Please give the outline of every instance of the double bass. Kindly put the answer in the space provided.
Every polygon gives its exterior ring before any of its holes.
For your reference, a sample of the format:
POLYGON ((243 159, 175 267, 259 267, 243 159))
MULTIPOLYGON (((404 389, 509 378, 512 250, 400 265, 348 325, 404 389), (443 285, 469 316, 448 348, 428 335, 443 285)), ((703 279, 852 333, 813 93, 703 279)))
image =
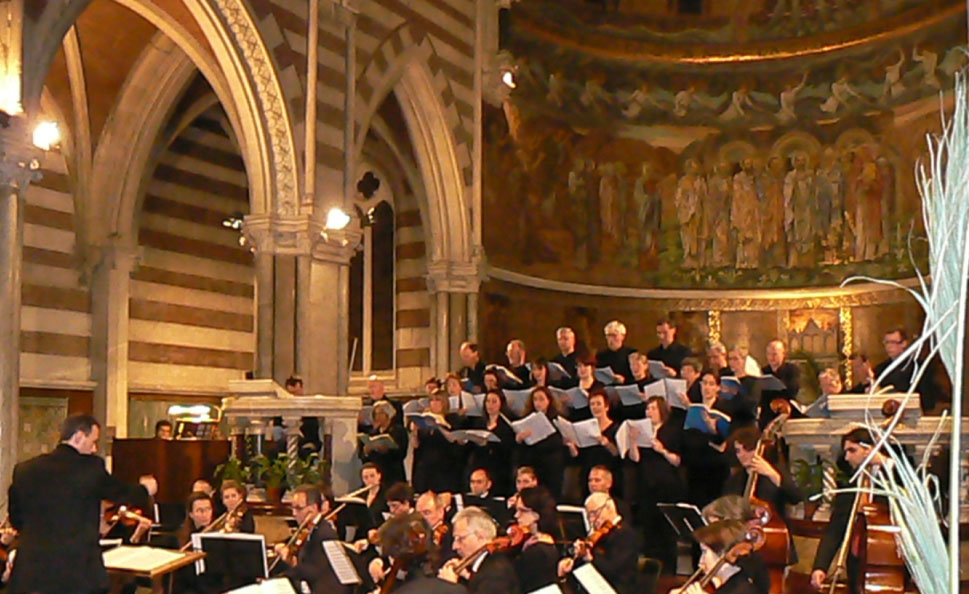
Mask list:
MULTIPOLYGON (((743 495, 750 503, 755 517, 751 522, 763 535, 763 543, 759 550, 770 574, 771 582, 771 594, 781 594, 783 587, 785 567, 792 561, 791 538, 787 524, 772 503, 755 497, 759 474, 750 471, 743 495)), ((783 399, 775 399, 770 406, 777 415, 765 428, 757 444, 756 455, 762 457, 767 446, 775 443, 779 430, 791 414, 791 403, 783 399)))

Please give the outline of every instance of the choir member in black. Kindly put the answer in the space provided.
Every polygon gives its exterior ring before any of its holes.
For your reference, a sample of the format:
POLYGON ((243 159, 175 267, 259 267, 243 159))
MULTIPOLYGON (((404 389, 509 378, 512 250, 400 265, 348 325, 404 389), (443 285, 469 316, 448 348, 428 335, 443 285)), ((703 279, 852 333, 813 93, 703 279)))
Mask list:
POLYGON ((247 494, 246 487, 233 480, 222 481, 220 488, 221 498, 228 514, 225 521, 224 528, 225 532, 255 533, 255 523, 252 511, 248 507, 245 502, 247 494))
POLYGON ((706 369, 710 369, 719 375, 730 375, 731 371, 728 364, 728 351, 724 344, 718 341, 708 343, 707 352, 706 369))
POLYGON ((391 419, 395 424, 403 426, 404 420, 402 402, 395 400, 391 400, 386 396, 384 384, 374 374, 368 377, 368 391, 372 399, 372 403, 375 407, 379 403, 386 403, 392 406, 395 412, 391 419))
POLYGON ((529 379, 530 377, 530 385, 534 387, 540 386, 543 387, 548 387, 549 383, 548 362, 544 357, 540 357, 531 363, 529 379))
MULTIPOLYGON (((816 551, 811 578, 811 585, 819 590, 829 576, 830 567, 845 539, 851 536, 846 534, 849 519, 854 505, 855 493, 845 492, 836 495, 832 505, 831 518, 816 551)), ((875 442, 868 429, 861 427, 852 430, 842 436, 841 443, 844 458, 853 473, 870 454, 875 442)), ((861 569, 858 558, 849 553, 847 563, 848 583, 853 585, 857 582, 856 578, 861 569)), ((885 458, 880 452, 876 452, 867 466, 867 471, 873 474, 886 471, 885 458)), ((876 497, 875 502, 884 502, 884 498, 876 497)))
POLYGON ((485 363, 481 360, 478 345, 471 342, 465 342, 460 345, 459 354, 464 366, 459 373, 462 379, 467 379, 473 385, 477 392, 483 391, 485 386, 484 381, 485 363))
POLYGON ((453 521, 454 547, 461 561, 468 559, 474 554, 479 554, 458 576, 453 569, 460 560, 454 559, 447 562, 437 574, 440 578, 452 583, 460 582, 466 586, 468 591, 473 594, 517 594, 522 591, 512 562, 502 553, 480 552, 486 544, 494 540, 497 534, 496 526, 491 517, 484 511, 475 507, 468 507, 457 513, 453 521))
POLYGON ((527 353, 525 343, 518 339, 512 339, 506 347, 506 355, 508 362, 508 369, 523 382, 520 384, 508 385, 509 389, 525 389, 532 386, 530 371, 527 365, 527 353))
POLYGON ((497 390, 502 390, 502 380, 498 371, 492 368, 493 369, 487 369, 483 374, 483 379, 484 387, 481 391, 485 392, 497 390))
MULTIPOLYGON (((683 449, 682 462, 686 470, 687 501, 701 508, 720 495, 720 489, 729 474, 728 460, 724 454, 724 438, 715 431, 716 423, 708 417, 711 422, 710 432, 694 429, 684 429, 682 436, 683 449)), ((715 372, 706 370, 700 379, 704 404, 710 408, 721 409, 720 386, 720 379, 715 372)))
POLYGON ((370 436, 386 435, 392 440, 393 445, 383 443, 379 441, 362 446, 359 453, 362 462, 374 462, 380 467, 384 482, 390 484, 405 480, 404 466, 403 461, 407 454, 408 440, 407 430, 400 424, 395 421, 397 411, 389 402, 381 401, 374 404, 372 414, 373 425, 370 431, 370 436))
POLYGON ((766 348, 766 356, 768 364, 761 369, 763 375, 773 375, 783 382, 786 389, 782 391, 763 391, 759 402, 760 409, 759 426, 763 430, 777 415, 770 405, 773 400, 779 398, 794 401, 800 388, 800 371, 798 366, 786 360, 786 347, 781 340, 772 340, 766 348))
MULTIPOLYGON (((577 387, 582 388, 588 396, 592 392, 605 388, 604 384, 595 378, 595 370, 597 363, 596 358, 590 355, 584 355, 577 358, 577 387)), ((569 406, 567 414, 570 421, 579 421, 591 418, 591 412, 587 406, 580 408, 569 406)))
POLYGON ((494 495, 505 496, 512 494, 511 462, 515 444, 515 434, 507 420, 513 416, 509 410, 503 393, 498 390, 487 392, 484 402, 484 417, 470 419, 469 424, 471 428, 488 430, 500 439, 498 443, 489 441, 473 447, 469 462, 471 469, 484 468, 488 470, 494 484, 494 495))
MULTIPOLYGON (((710 583, 715 592, 722 594, 767 594, 769 591, 756 583, 754 577, 747 572, 744 565, 739 560, 734 563, 725 561, 717 567, 722 556, 744 540, 746 529, 744 523, 734 520, 725 520, 701 527, 693 532, 701 547, 700 568, 708 572, 715 572, 710 583)), ((673 589, 670 594, 702 594, 706 591, 696 583, 685 589, 673 589)))
POLYGON ((593 466, 601 465, 607 466, 617 478, 616 486, 621 489, 621 461, 616 443, 616 435, 619 425, 612 418, 610 412, 612 407, 609 396, 602 390, 594 390, 589 397, 589 407, 593 417, 598 423, 601 434, 599 444, 579 449, 573 442, 565 442, 572 456, 579 459, 582 470, 582 476, 586 476, 593 466))
POLYGON ((660 319, 656 325, 656 334, 660 341, 659 345, 647 353, 648 359, 662 362, 668 375, 672 377, 677 376, 684 359, 692 355, 691 349, 676 341, 677 328, 675 322, 671 319, 660 319))
POLYGON ((556 386, 565 389, 575 386, 577 357, 576 344, 576 337, 572 328, 568 327, 559 327, 556 332, 556 338, 559 350, 559 354, 554 357, 552 361, 559 364, 568 372, 571 377, 562 381, 556 386))
POLYGON ((875 377, 870 360, 867 355, 860 353, 852 353, 849 358, 852 370, 852 378, 855 383, 847 392, 854 394, 862 394, 869 393, 875 377))
MULTIPOLYGON (((295 590, 312 594, 349 593, 353 591, 353 585, 342 585, 326 554, 323 543, 340 539, 330 523, 320 520, 311 531, 308 538, 296 552, 283 543, 276 545, 276 552, 287 566, 283 573, 291 582, 295 590)), ((291 504, 293 515, 298 525, 307 525, 317 516, 328 512, 329 506, 319 489, 310 485, 302 485, 293 490, 291 504)))
POLYGON ((589 494, 599 493, 603 493, 612 497, 615 506, 620 516, 631 522, 634 517, 629 503, 613 495, 614 477, 611 470, 605 466, 596 466, 589 471, 586 484, 589 494))
MULTIPOLYGON (((566 451, 561 434, 557 431, 533 445, 527 445, 524 440, 530 436, 530 431, 526 429, 516 436, 521 464, 534 468, 540 484, 548 488, 556 499, 560 498, 562 493, 563 472, 566 456, 566 451)), ((526 404, 525 416, 535 413, 545 414, 550 422, 563 415, 562 404, 553 397, 547 388, 538 387, 533 389, 526 404)))
POLYGON ((698 403, 702 402, 702 394, 701 387, 699 382, 703 368, 699 360, 692 357, 687 357, 682 363, 680 369, 680 377, 687 382, 686 396, 690 403, 698 403))
POLYGON ((558 520, 555 500, 545 487, 538 486, 522 489, 516 502, 515 517, 517 524, 529 534, 522 547, 521 551, 513 561, 522 592, 532 592, 557 582, 557 565, 559 557, 553 534, 558 531, 558 520))
MULTIPOLYGON (((891 364, 900 358, 909 346, 909 339, 905 329, 899 327, 890 330, 883 335, 883 344, 888 358, 877 365, 873 371, 874 377, 879 379, 891 364)), ((920 395, 920 404, 923 412, 928 412, 935 408, 936 400, 942 391, 935 378, 934 366, 931 362, 927 363, 921 360, 920 365, 929 365, 919 381, 914 391, 920 395)), ((909 356, 883 378, 879 382, 879 386, 894 386, 896 392, 907 392, 911 386, 915 367, 916 356, 909 356)))
POLYGON ((731 373, 741 384, 738 392, 734 393, 731 388, 725 387, 724 392, 727 399, 721 406, 724 411, 731 417, 731 432, 745 426, 755 424, 757 420, 757 407, 761 401, 761 384, 755 376, 749 375, 748 370, 748 354, 746 348, 740 347, 735 347, 728 352, 728 361, 731 373))
POLYGON ((440 562, 434 571, 445 561, 453 557, 453 535, 446 520, 446 503, 443 497, 432 491, 426 491, 419 496, 416 503, 416 511, 422 516, 429 526, 435 545, 440 553, 440 562))
POLYGON ((626 334, 626 326, 617 320, 613 320, 606 324, 604 331, 607 348, 597 352, 595 357, 598 367, 610 367, 617 377, 617 383, 622 384, 631 383, 632 373, 629 363, 629 356, 637 350, 624 345, 626 334))
MULTIPOLYGON (((417 492, 432 490, 436 492, 454 492, 460 490, 460 466, 463 462, 462 448, 438 429, 434 428, 418 430, 415 424, 411 423, 409 428, 414 456, 412 471, 412 483, 417 492)), ((452 429, 462 422, 459 416, 450 412, 448 393, 438 389, 429 399, 429 412, 437 416, 452 429)))
POLYGON ((639 524, 645 533, 644 552, 648 557, 661 559, 665 573, 674 573, 676 566, 676 536, 671 526, 656 506, 657 503, 676 503, 683 500, 685 491, 679 472, 682 448, 682 426, 670 422, 670 409, 665 398, 658 396, 649 397, 646 413, 655 431, 652 448, 631 448, 628 459, 636 464, 638 510, 639 524))
POLYGON ((617 421, 621 421, 627 419, 641 419, 645 418, 645 396, 641 393, 646 386, 660 380, 652 377, 649 373, 648 359, 645 354, 636 352, 630 355, 630 367, 632 374, 631 383, 637 386, 643 398, 642 402, 634 405, 624 405, 620 404, 618 408, 619 413, 617 417, 617 421))
POLYGON ((569 573, 581 562, 591 562, 595 568, 610 584, 618 594, 637 594, 641 591, 640 574, 638 570, 638 560, 640 547, 639 536, 628 520, 620 516, 611 497, 603 493, 594 493, 585 500, 585 509, 594 530, 604 534, 594 543, 581 540, 575 542, 573 546, 578 556, 578 560, 568 557, 559 561, 558 572, 561 577, 569 573))

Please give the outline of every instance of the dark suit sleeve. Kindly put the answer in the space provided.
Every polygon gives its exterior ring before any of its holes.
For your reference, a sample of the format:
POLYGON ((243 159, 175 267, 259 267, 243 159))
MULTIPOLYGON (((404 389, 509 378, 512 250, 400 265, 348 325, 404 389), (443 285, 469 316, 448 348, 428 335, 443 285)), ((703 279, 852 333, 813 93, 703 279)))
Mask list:
POLYGON ((834 499, 831 519, 818 547, 813 566, 814 570, 820 569, 827 572, 832 561, 835 557, 845 537, 845 533, 854 502, 855 495, 851 493, 838 493, 834 499))
POLYGON ((17 487, 19 483, 18 478, 20 464, 14 467, 13 478, 8 490, 8 508, 10 523, 14 529, 21 530, 23 525, 22 506, 19 496, 19 490, 17 487))
POLYGON ((781 466, 776 468, 781 476, 781 482, 779 489, 785 503, 793 505, 803 501, 803 494, 786 467, 781 466))
POLYGON ((140 484, 132 485, 117 479, 107 472, 104 460, 99 457, 93 455, 87 458, 87 464, 93 468, 92 472, 98 472, 100 475, 97 488, 100 499, 118 503, 122 503, 134 506, 146 511, 150 502, 147 489, 140 484))

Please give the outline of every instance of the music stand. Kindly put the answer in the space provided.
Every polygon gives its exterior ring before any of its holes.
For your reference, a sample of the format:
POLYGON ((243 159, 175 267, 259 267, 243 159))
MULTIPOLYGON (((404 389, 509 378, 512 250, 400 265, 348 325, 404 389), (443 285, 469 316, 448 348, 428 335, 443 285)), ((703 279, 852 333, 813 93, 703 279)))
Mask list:
POLYGON ((206 552, 206 559, 196 564, 197 574, 205 573, 216 583, 220 584, 223 591, 237 588, 268 577, 265 540, 262 534, 232 533, 197 533, 192 535, 193 548, 206 552))
POLYGON ((591 527, 587 512, 584 506, 577 506, 560 504, 556 506, 559 527, 564 539, 570 541, 586 538, 591 531, 591 527))
POLYGON ((685 503, 677 503, 673 504, 663 503, 658 503, 657 506, 667 520, 673 527, 678 539, 687 540, 694 540, 693 532, 698 528, 707 524, 701 513, 700 509, 694 505, 685 503))

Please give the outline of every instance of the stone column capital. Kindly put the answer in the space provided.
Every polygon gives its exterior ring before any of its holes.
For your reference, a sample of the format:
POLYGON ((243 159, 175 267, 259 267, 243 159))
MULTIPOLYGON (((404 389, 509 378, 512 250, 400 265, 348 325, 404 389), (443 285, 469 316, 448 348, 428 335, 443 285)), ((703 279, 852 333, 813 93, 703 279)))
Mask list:
POLYGON ((246 215, 243 233, 248 243, 256 253, 268 253, 284 255, 310 256, 316 259, 347 264, 359 245, 362 234, 351 228, 340 230, 326 229, 323 223, 307 215, 291 216, 281 216, 277 214, 246 215))
POLYGON ((426 278, 429 291, 433 293, 441 292, 454 293, 478 293, 482 279, 479 265, 477 261, 467 262, 458 262, 442 260, 429 262, 426 278))
POLYGON ((41 179, 40 162, 43 152, 32 143, 27 120, 23 115, 9 118, 6 126, 0 128, 0 186, 24 189, 32 182, 41 179))

